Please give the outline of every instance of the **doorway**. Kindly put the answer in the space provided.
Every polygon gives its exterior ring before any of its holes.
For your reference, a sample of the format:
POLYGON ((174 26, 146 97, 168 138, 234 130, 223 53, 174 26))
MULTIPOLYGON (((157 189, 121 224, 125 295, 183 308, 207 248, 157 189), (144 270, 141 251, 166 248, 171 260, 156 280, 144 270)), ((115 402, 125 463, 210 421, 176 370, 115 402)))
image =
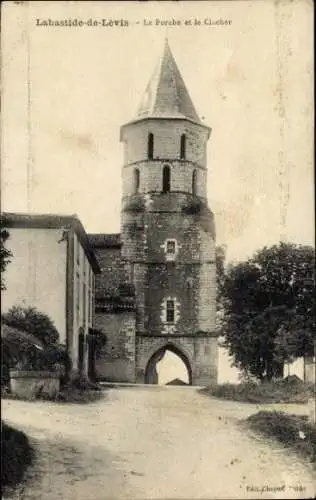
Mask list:
POLYGON ((172 344, 167 344, 155 352, 148 361, 145 373, 145 384, 170 385, 192 385, 192 370, 188 358, 179 348, 172 344))

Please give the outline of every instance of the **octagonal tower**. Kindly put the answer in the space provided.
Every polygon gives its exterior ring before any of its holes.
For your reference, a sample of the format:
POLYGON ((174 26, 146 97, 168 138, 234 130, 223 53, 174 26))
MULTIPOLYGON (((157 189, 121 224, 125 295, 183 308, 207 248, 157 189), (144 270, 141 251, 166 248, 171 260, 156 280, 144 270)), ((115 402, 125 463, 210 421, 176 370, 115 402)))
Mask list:
POLYGON ((124 154, 121 223, 122 257, 126 264, 135 287, 136 303, 136 382, 156 383, 155 361, 161 358, 167 348, 180 356, 187 366, 190 382, 195 385, 205 385, 217 380, 217 340, 215 332, 216 298, 215 241, 214 218, 207 201, 207 145, 211 129, 202 123, 195 109, 167 41, 166 40, 163 54, 146 89, 135 119, 121 127, 121 140, 124 144, 124 154))

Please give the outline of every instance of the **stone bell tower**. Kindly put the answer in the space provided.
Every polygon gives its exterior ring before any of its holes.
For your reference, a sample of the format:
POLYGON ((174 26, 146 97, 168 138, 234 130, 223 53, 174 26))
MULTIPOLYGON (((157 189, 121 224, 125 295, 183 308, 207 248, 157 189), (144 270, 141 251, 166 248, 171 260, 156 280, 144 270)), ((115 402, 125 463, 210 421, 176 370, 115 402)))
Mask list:
POLYGON ((136 383, 155 383, 157 379, 155 366, 167 349, 178 355, 186 365, 190 382, 195 385, 205 385, 217 380, 217 339, 215 333, 216 295, 215 242, 214 218, 207 201, 207 178, 206 151, 211 129, 201 122, 188 93, 167 41, 166 40, 163 54, 146 89, 135 119, 121 127, 121 140, 124 144, 124 155, 121 223, 122 257, 135 288, 136 298, 136 383))

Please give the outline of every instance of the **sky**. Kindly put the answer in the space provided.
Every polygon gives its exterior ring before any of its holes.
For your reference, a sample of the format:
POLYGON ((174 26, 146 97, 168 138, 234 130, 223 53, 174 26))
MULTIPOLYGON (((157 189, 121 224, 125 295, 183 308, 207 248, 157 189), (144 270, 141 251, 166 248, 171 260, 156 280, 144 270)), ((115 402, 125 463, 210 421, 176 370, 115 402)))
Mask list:
POLYGON ((179 379, 188 384, 189 382, 189 378, 187 370, 182 360, 176 355, 169 351, 166 351, 161 361, 157 362, 156 368, 158 376, 158 385, 164 385, 171 381, 175 379, 179 379))
POLYGON ((314 245, 313 109, 313 78, 312 1, 280 2, 258 1, 225 2, 42 2, 6 3, 2 11, 2 140, 1 149, 2 171, 2 211, 78 214, 87 232, 120 232, 121 171, 124 151, 119 140, 120 126, 134 118, 142 95, 163 49, 165 35, 199 115, 213 129, 208 145, 208 201, 215 215, 218 244, 226 244, 228 261, 244 260, 260 247, 283 240, 314 245), (97 26, 67 27, 47 27, 42 24, 49 20, 100 20, 123 19, 129 24, 124 27, 97 26), (231 20, 229 25, 210 25, 209 20, 231 20), (177 20, 181 25, 165 27, 161 22, 177 20))

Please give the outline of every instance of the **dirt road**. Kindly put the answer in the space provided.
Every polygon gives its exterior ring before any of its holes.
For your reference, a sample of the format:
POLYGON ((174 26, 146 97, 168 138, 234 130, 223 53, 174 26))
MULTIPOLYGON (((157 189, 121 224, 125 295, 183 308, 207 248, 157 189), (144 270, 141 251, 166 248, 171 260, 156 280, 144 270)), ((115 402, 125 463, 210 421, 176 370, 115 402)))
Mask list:
POLYGON ((27 484, 9 498, 16 500, 95 500, 128 498, 137 499, 172 499, 295 498, 313 497, 316 491, 316 477, 311 467, 293 454, 274 444, 257 438, 240 426, 240 420, 257 410, 253 405, 211 399, 198 393, 194 387, 164 387, 124 388, 107 389, 101 401, 88 405, 63 405, 44 402, 27 402, 4 400, 2 406, 4 419, 27 432, 38 449, 38 457, 27 484))

